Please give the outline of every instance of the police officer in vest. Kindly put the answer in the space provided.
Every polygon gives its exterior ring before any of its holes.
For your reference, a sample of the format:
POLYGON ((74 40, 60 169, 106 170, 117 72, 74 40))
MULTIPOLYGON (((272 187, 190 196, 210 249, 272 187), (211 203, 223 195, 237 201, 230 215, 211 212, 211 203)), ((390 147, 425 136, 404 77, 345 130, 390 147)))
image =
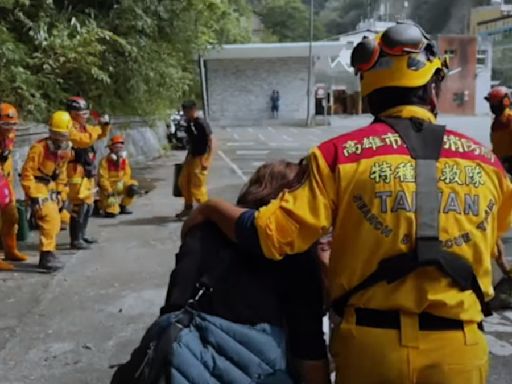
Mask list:
POLYGON ((421 28, 413 24, 399 23, 376 37, 364 39, 353 51, 352 63, 360 77, 362 89, 375 120, 368 126, 334 138, 313 149, 308 158, 309 173, 301 187, 287 192, 259 211, 243 210, 221 201, 210 201, 199 207, 184 225, 183 232, 202 220, 213 220, 234 240, 249 249, 260 249, 266 257, 275 260, 303 251, 333 227, 332 250, 329 268, 329 285, 332 308, 343 320, 335 327, 330 347, 336 364, 337 383, 462 383, 485 383, 488 371, 488 347, 480 324, 488 312, 485 302, 493 295, 491 265, 499 236, 509 228, 512 211, 512 187, 501 164, 492 152, 471 138, 436 123, 436 116, 439 91, 449 65, 438 56, 435 44, 421 28))

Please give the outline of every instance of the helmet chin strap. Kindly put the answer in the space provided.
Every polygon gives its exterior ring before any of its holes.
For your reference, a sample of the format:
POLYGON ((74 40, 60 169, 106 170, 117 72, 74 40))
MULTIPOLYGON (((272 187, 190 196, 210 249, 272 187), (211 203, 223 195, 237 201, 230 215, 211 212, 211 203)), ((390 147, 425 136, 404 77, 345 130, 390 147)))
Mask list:
POLYGON ((437 118, 438 111, 437 109, 438 105, 437 90, 437 86, 435 82, 429 82, 427 86, 428 97, 429 99, 430 110, 437 118))

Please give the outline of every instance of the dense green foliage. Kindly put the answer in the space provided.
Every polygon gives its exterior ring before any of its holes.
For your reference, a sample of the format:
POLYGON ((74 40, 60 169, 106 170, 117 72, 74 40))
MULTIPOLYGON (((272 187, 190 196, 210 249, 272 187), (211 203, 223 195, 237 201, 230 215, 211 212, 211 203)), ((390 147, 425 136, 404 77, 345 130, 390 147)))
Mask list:
POLYGON ((98 110, 121 114, 154 114, 164 112, 175 106, 181 99, 194 93, 197 83, 197 70, 196 55, 212 44, 250 41, 251 11, 245 0, 82 0, 0 0, 0 66, 2 73, 0 77, 0 97, 19 106, 26 118, 45 119, 51 110, 61 107, 66 96, 80 94, 88 98, 98 110))
MULTIPOLYGON (((266 41, 294 42, 303 41, 309 41, 310 35, 310 9, 308 0, 277 0, 263 0, 254 6, 254 12, 259 17, 266 30, 266 34, 262 40, 266 41), (307 1, 308 6, 304 5, 307 1)), ((318 18, 314 18, 314 24, 313 39, 318 40, 324 37, 324 32, 323 27, 318 18)))

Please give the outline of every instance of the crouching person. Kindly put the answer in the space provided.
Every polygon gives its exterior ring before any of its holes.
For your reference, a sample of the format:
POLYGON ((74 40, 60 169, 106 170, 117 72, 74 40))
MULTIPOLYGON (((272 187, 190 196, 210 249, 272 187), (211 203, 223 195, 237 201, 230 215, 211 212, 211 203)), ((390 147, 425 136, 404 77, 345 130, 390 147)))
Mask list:
POLYGON ((132 204, 135 197, 139 192, 137 181, 131 178, 131 169, 125 149, 124 141, 124 137, 120 135, 116 135, 111 138, 108 146, 110 153, 101 160, 99 170, 100 206, 106 217, 114 217, 120 214, 129 214, 133 213, 128 207, 132 204))
MULTIPOLYGON (((118 369, 111 384, 141 383, 158 382, 151 380, 170 376, 170 382, 240 384, 289 384, 293 382, 305 384, 325 384, 329 382, 328 375, 327 353, 322 328, 322 280, 315 247, 280 262, 274 262, 242 250, 233 242, 211 221, 197 226, 184 239, 176 259, 176 266, 170 277, 166 300, 159 319, 150 327, 139 346, 132 354, 130 361, 118 369), (292 358, 293 368, 287 364, 288 351, 292 358)), ((260 166, 238 198, 238 206, 256 208, 268 203, 285 189, 296 188, 302 178, 298 164, 281 161, 260 166)))

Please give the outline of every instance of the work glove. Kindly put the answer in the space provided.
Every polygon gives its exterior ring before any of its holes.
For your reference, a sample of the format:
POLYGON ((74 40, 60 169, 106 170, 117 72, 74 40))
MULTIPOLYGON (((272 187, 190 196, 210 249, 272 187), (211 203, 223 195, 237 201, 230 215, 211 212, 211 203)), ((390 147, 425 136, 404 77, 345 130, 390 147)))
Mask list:
POLYGON ((38 214, 40 211, 41 207, 39 198, 30 198, 30 207, 31 211, 33 211, 35 215, 39 215, 38 214))
POLYGON ((110 116, 107 114, 105 114, 100 117, 99 121, 101 125, 110 125, 110 116))
POLYGON ((112 207, 118 205, 118 199, 114 196, 110 196, 107 200, 107 206, 112 207))
POLYGON ((123 181, 119 181, 116 185, 115 188, 115 192, 118 194, 122 194, 124 190, 124 185, 123 181))

